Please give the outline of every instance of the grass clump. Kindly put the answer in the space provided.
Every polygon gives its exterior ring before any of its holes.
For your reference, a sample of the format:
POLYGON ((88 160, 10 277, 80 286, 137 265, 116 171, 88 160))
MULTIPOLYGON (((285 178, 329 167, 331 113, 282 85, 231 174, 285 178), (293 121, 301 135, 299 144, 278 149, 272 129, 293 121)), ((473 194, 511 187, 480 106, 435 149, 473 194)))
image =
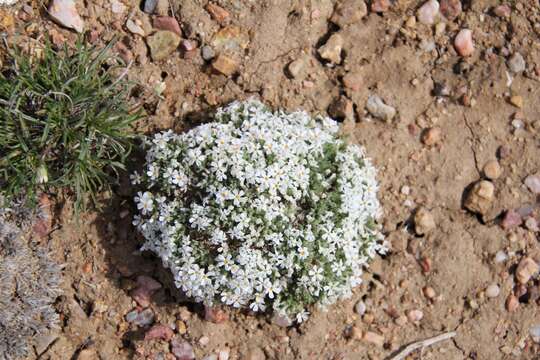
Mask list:
POLYGON ((18 51, 12 51, 10 65, 0 71, 0 193, 8 198, 23 193, 30 202, 34 202, 39 191, 56 191, 66 188, 74 197, 77 210, 85 208, 89 200, 95 204, 97 191, 108 188, 118 175, 118 171, 124 169, 124 160, 130 151, 133 135, 129 127, 139 116, 139 112, 131 112, 127 102, 130 86, 122 77, 115 77, 114 70, 123 65, 110 55, 110 45, 100 50, 78 41, 74 49, 54 50, 50 44, 45 44, 40 59, 33 59, 18 51))

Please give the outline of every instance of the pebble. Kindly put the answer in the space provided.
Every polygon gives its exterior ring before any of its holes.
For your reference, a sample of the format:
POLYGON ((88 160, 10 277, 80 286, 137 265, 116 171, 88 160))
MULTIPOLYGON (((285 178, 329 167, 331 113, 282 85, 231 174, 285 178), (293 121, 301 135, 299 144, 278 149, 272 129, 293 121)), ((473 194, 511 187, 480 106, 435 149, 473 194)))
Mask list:
POLYGON ((512 312, 516 311, 519 306, 519 301, 517 297, 512 294, 510 294, 507 298, 505 304, 507 311, 512 312))
POLYGON ((212 67, 218 72, 226 76, 230 76, 234 74, 237 70, 239 66, 237 62, 228 56, 223 54, 219 54, 214 60, 212 63, 212 67))
POLYGON ((166 16, 162 16, 154 19, 153 23, 153 27, 159 30, 165 30, 170 31, 176 34, 181 37, 182 36, 182 32, 180 26, 178 22, 174 17, 166 16))
POLYGON ((157 3, 154 10, 154 13, 161 16, 167 16, 169 11, 169 0, 157 0, 157 3))
POLYGON ((472 31, 469 29, 461 29, 454 40, 454 46, 459 55, 463 57, 467 57, 473 54, 474 50, 474 46, 472 38, 472 31))
POLYGON ((519 108, 523 108, 524 102, 522 97, 518 95, 515 95, 510 97, 510 103, 516 107, 519 108))
POLYGON ((539 343, 540 343, 540 323, 538 323, 531 326, 529 330, 530 335, 533 339, 534 342, 539 343))
POLYGON ((395 108, 385 104, 381 98, 377 95, 370 95, 367 101, 366 106, 367 110, 375 117, 389 122, 393 119, 396 114, 396 110, 395 108))
POLYGON ((158 61, 162 60, 166 58, 177 49, 180 42, 180 37, 176 33, 169 31, 164 30, 160 30, 155 33, 147 38, 147 43, 150 49, 151 54, 153 61, 158 61))
POLYGON ((439 10, 440 6, 438 0, 430 0, 425 3, 418 9, 417 16, 419 22, 426 25, 430 25, 434 24, 438 14, 439 14, 439 10))
POLYGON ((426 298, 431 299, 435 298, 436 294, 435 290, 431 287, 428 286, 423 288, 423 293, 426 298))
POLYGON ((516 73, 520 73, 524 71, 526 67, 526 63, 523 57, 520 53, 514 53, 510 58, 508 61, 508 66, 511 72, 516 73))
POLYGON ((196 49, 198 44, 197 42, 198 41, 185 39, 181 41, 181 46, 182 50, 187 51, 192 51, 196 49))
POLYGON ((204 316, 205 320, 216 324, 220 324, 225 322, 229 319, 228 315, 225 311, 220 308, 216 307, 205 306, 205 312, 204 316))
POLYGON ((495 15, 501 18, 509 18, 511 13, 511 9, 509 5, 504 4, 496 7, 495 7, 493 11, 495 15))
POLYGON ((318 50, 319 55, 324 59, 332 63, 337 64, 341 63, 341 54, 344 41, 341 35, 337 33, 333 33, 327 41, 325 45, 321 46, 318 50))
POLYGON ((218 360, 228 360, 230 356, 230 350, 228 349, 223 349, 219 351, 218 356, 218 360))
POLYGON ((121 14, 125 12, 126 10, 126 6, 121 2, 116 0, 112 0, 111 5, 111 11, 115 14, 121 14))
POLYGON ((202 359, 205 360, 218 360, 218 355, 214 354, 211 354, 206 356, 202 359))
POLYGON ((150 303, 150 298, 157 290, 161 288, 161 284, 149 276, 142 275, 137 277, 137 286, 131 293, 132 298, 142 307, 148 307, 150 303))
POLYGON ((499 296, 500 292, 500 287, 496 284, 491 284, 486 288, 485 293, 488 298, 494 298, 499 296))
POLYGON ((420 310, 414 309, 416 310, 409 310, 407 313, 407 317, 409 321, 415 323, 415 322, 419 322, 423 317, 424 315, 422 311, 420 310))
POLYGON ((495 180, 499 178, 502 174, 502 169, 498 161, 496 160, 490 160, 484 165, 483 170, 483 172, 486 177, 491 180, 495 180))
POLYGON ((146 309, 140 312, 139 312, 135 310, 128 313, 125 317, 126 321, 133 323, 136 325, 141 326, 147 326, 153 323, 154 321, 154 314, 152 310, 150 309, 146 309))
POLYGON ((524 257, 519 263, 516 269, 516 278, 519 283, 525 284, 529 281, 531 277, 539 271, 539 266, 534 260, 529 257, 524 257))
POLYGON ((153 340, 158 339, 166 341, 170 341, 173 337, 174 333, 170 327, 165 325, 160 324, 152 326, 145 334, 144 339, 145 340, 153 340))
POLYGON ((203 336, 198 340, 200 341, 198 341, 201 346, 207 346, 210 341, 209 337, 207 336, 203 336))
POLYGON ((525 178, 524 183, 531 192, 535 194, 540 194, 540 174, 536 174, 534 175, 530 175, 525 178))
POLYGON ((156 8, 158 0, 146 0, 144 3, 143 11, 146 13, 151 14, 153 14, 156 8))
POLYGON ((126 27, 131 33, 142 36, 143 37, 146 35, 144 29, 136 23, 131 19, 128 19, 126 22, 126 27))
POLYGON ((362 301, 358 301, 355 306, 354 309, 357 314, 362 315, 366 312, 366 304, 362 301))
POLYGON ((434 84, 433 95, 441 97, 445 97, 450 95, 450 89, 446 83, 444 82, 437 82, 434 84))
POLYGON ((347 74, 343 76, 342 80, 343 84, 346 88, 350 89, 353 91, 359 91, 361 88, 363 82, 362 81, 362 77, 360 74, 356 73, 347 73, 347 74))
POLYGON ((177 320, 176 322, 176 326, 177 332, 181 335, 183 335, 187 333, 187 327, 184 321, 180 320, 177 320))
POLYGON ((372 12, 379 13, 383 13, 388 11, 392 3, 388 0, 374 0, 371 2, 371 6, 370 8, 372 12))
POLYGON ((330 21, 337 25, 341 27, 352 24, 357 22, 367 15, 367 6, 363 0, 340 0, 336 5, 333 13, 330 19, 330 21))
POLYGON ((420 207, 416 212, 414 216, 415 232, 419 235, 423 235, 428 233, 436 227, 435 221, 433 216, 430 211, 423 207, 420 207))
POLYGON ((422 141, 425 145, 429 146, 433 146, 441 142, 442 137, 442 133, 440 128, 438 127, 428 128, 423 134, 422 137, 422 141))
POLYGON ((229 12, 220 6, 216 4, 212 3, 208 3, 205 8, 206 10, 215 21, 222 25, 226 23, 230 16, 229 12))
POLYGON ((495 255, 495 259, 494 259, 496 263, 501 263, 505 262, 508 258, 508 256, 503 250, 499 250, 495 255))
POLYGON ((375 345, 378 347, 383 347, 384 345, 384 337, 381 335, 374 332, 367 331, 363 333, 362 339, 367 342, 375 345))
POLYGON ((58 335, 52 333, 48 333, 50 334, 38 335, 34 338, 34 344, 36 352, 37 353, 38 357, 43 354, 56 339, 58 339, 58 335))
POLYGON ((299 57, 301 58, 296 59, 289 63, 290 64, 286 67, 290 75, 294 78, 300 79, 304 77, 305 69, 306 62, 304 57, 299 57))
POLYGON ((533 217, 528 217, 525 222, 525 227, 529 230, 535 232, 536 232, 540 231, 540 229, 538 225, 538 221, 533 217))
POLYGON ((204 45, 201 49, 201 54, 202 58, 206 61, 208 61, 214 58, 215 57, 215 53, 212 47, 208 46, 209 45, 204 45))
POLYGON ((461 0, 441 0, 440 3, 440 11, 445 18, 449 20, 453 20, 458 17, 461 13, 462 11, 462 7, 461 0))
POLYGON ((503 218, 501 222, 501 227, 505 230, 509 230, 518 226, 522 224, 522 216, 516 211, 512 209, 506 211, 503 218))
POLYGON ((175 336, 171 342, 171 350, 177 360, 195 360, 195 354, 191 345, 191 344, 184 340, 179 336, 175 336))
POLYGON ((487 213, 490 209, 492 205, 494 198, 495 188, 493 184, 489 181, 485 180, 481 180, 474 184, 468 193, 464 204, 465 208, 475 213, 483 215, 487 213))
POLYGON ((52 18, 54 20, 63 26, 73 29, 78 32, 82 33, 84 29, 84 22, 78 13, 77 9, 73 0, 52 0, 48 8, 48 12, 52 18))
POLYGON ((288 327, 292 325, 292 323, 291 319, 284 315, 283 314, 275 313, 273 317, 272 318, 272 322, 278 326, 283 327, 288 327))

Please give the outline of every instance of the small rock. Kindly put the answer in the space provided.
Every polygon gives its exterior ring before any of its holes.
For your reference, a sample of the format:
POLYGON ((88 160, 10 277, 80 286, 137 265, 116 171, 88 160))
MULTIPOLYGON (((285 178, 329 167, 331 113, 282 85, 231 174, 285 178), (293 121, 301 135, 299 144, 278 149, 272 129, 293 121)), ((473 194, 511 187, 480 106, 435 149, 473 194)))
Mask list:
POLYGON ((362 301, 358 301, 355 306, 354 309, 357 314, 362 315, 366 312, 366 304, 362 301))
POLYGON ((206 45, 201 48, 201 54, 202 58, 206 61, 208 61, 214 58, 215 57, 215 53, 213 49, 210 46, 206 45))
POLYGON ((212 67, 218 72, 226 76, 230 76, 234 74, 237 70, 239 65, 236 61, 229 57, 223 54, 219 54, 214 60, 212 63, 212 67))
POLYGON ((496 160, 490 160, 484 165, 483 172, 486 177, 491 180, 495 180, 499 178, 500 177, 502 173, 502 169, 500 166, 499 162, 496 160))
POLYGON ((534 342, 539 343, 540 343, 540 323, 537 323, 533 325, 532 324, 529 330, 530 335, 533 339, 534 342))
POLYGON ((362 77, 360 74, 356 73, 347 73, 347 74, 343 76, 342 80, 343 84, 345 87, 354 91, 359 91, 361 88, 363 81, 362 82, 362 77))
POLYGON ((462 11, 462 7, 461 0, 441 0, 440 3, 440 11, 445 18, 449 20, 453 20, 458 17, 461 13, 462 11))
POLYGON ((143 10, 144 12, 149 14, 153 14, 156 8, 158 0, 145 0, 143 10))
POLYGON ((380 97, 376 95, 371 95, 368 99, 366 105, 367 110, 375 117, 389 122, 393 119, 396 114, 396 109, 388 105, 386 105, 380 97))
POLYGON ((181 37, 182 36, 182 32, 179 24, 177 20, 173 17, 166 16, 162 16, 154 19, 153 23, 153 27, 159 30, 164 30, 172 32, 176 34, 181 37))
POLYGON ((515 95, 510 97, 510 103, 518 108, 523 108, 524 102, 522 97, 518 95, 515 95))
POLYGON ((332 16, 330 19, 330 21, 337 25, 341 27, 358 22, 360 20, 367 15, 367 6, 363 0, 340 0, 336 5, 332 16))
POLYGON ((191 345, 191 344, 181 338, 180 336, 175 336, 171 342, 171 350, 177 360, 195 360, 195 354, 191 345))
POLYGON ((84 28, 84 22, 79 15, 73 0, 52 0, 49 6, 48 11, 53 20, 54 20, 61 25, 75 30, 80 33, 82 33, 84 28))
POLYGON ((520 53, 514 53, 510 58, 508 61, 508 66, 511 72, 516 73, 520 73, 524 71, 526 67, 526 63, 523 57, 520 53))
POLYGON ((436 295, 436 294, 435 290, 431 287, 428 286, 423 288, 423 293, 426 298, 430 299, 434 299, 436 295))
POLYGON ((211 354, 206 356, 202 359, 205 360, 218 360, 218 355, 214 354, 211 354))
POLYGON ((538 221, 533 217, 528 217, 525 222, 525 227, 529 230, 535 232, 536 232, 540 231, 540 229, 538 225, 538 221))
POLYGON ((189 40, 185 39, 181 41, 181 46, 182 50, 187 51, 192 51, 196 49, 198 44, 197 43, 195 40, 189 40))
POLYGON ((423 317, 424 313, 420 310, 418 310, 414 309, 416 310, 411 310, 407 312, 407 317, 409 321, 414 323, 420 321, 423 317))
POLYGON ((518 226, 522 224, 522 216, 516 211, 512 209, 506 211, 504 216, 501 222, 501 227, 505 230, 509 230, 518 226))
POLYGON ((436 227, 435 221, 430 211, 423 207, 420 207, 416 212, 414 217, 415 231, 418 235, 422 235, 426 234, 432 230, 436 227))
POLYGON ((217 307, 215 307, 205 306, 205 320, 216 324, 220 324, 226 322, 229 318, 227 313, 223 310, 217 307))
POLYGON ((429 273, 431 270, 432 266, 432 262, 430 258, 426 257, 422 257, 419 261, 419 264, 421 268, 424 273, 429 273))
POLYGON ((423 133, 422 137, 422 141, 425 145, 429 146, 433 146, 441 142, 442 137, 442 133, 440 128, 438 127, 434 127, 429 129, 428 129, 423 133))
POLYGON ((327 41, 325 45, 321 46, 318 50, 319 55, 324 59, 332 63, 337 64, 341 63, 341 53, 344 41, 341 35, 335 32, 327 41))
POLYGON ((153 340, 158 339, 166 341, 170 341, 172 338, 174 334, 172 330, 169 326, 158 324, 159 325, 155 325, 146 332, 144 338, 146 340, 153 340))
POLYGON ((506 300, 505 306, 506 306, 507 311, 512 312, 516 311, 519 306, 519 301, 517 297, 512 294, 510 294, 506 300))
POLYGON ((511 151, 509 147, 505 145, 501 145, 497 150, 497 155, 499 159, 505 159, 509 157, 511 153, 511 151))
POLYGON ((248 47, 250 41, 250 37, 247 31, 241 27, 235 26, 226 26, 215 33, 212 39, 210 44, 217 53, 221 53, 236 54, 242 55, 244 50, 248 47))
POLYGON ((205 8, 206 10, 215 21, 222 25, 226 23, 230 16, 229 12, 220 6, 213 3, 208 3, 205 8))
POLYGON ((450 95, 450 89, 446 83, 442 82, 438 82, 434 84, 433 95, 441 97, 446 97, 450 95))
POLYGON ((218 360, 228 360, 230 356, 230 350, 228 349, 223 349, 219 351, 218 356, 218 360))
POLYGON ((439 2, 436 0, 429 0, 420 7, 417 14, 418 21, 426 25, 430 25, 434 24, 437 16, 439 12, 439 2))
POLYGON ((504 4, 496 7, 495 7, 493 11, 495 15, 501 18, 509 18, 511 13, 511 9, 508 5, 504 4))
POLYGON ((187 327, 184 321, 180 320, 177 320, 176 322, 176 326, 177 332, 181 335, 183 335, 187 333, 187 327))
POLYGON ((524 183, 532 193, 536 194, 540 194, 540 174, 536 174, 534 175, 530 175, 525 178, 524 183))
POLYGON ((292 322, 290 318, 283 314, 277 313, 276 312, 272 318, 272 322, 277 325, 281 327, 288 327, 292 325, 292 322))
POLYGON ((472 38, 472 31, 469 29, 462 29, 457 35, 454 41, 454 46, 459 55, 463 57, 467 57, 473 54, 474 50, 474 44, 472 38))
POLYGON ((151 54, 153 61, 158 61, 162 60, 166 58, 177 49, 180 42, 180 37, 176 33, 169 31, 164 30, 160 30, 155 33, 147 38, 147 43, 150 49, 151 54))
POLYGON ((146 35, 143 28, 130 19, 129 18, 126 22, 126 27, 131 33, 139 35, 143 37, 146 35))
POLYGON ((154 10, 154 13, 161 16, 168 16, 169 8, 169 0, 157 0, 157 2, 156 6, 154 10))
POLYGON ((353 109, 353 105, 352 101, 348 99, 344 96, 341 96, 333 102, 328 109, 328 113, 332 118, 337 119, 352 119, 354 110, 353 109))
POLYGON ((378 347, 383 347, 384 343, 384 337, 381 335, 374 332, 367 331, 363 333, 362 339, 367 342, 375 345, 378 347))
POLYGON ((516 278, 519 283, 525 284, 529 281, 531 277, 539 271, 539 266, 534 260, 529 257, 524 257, 517 266, 516 271, 516 278))
POLYGON ((139 312, 135 310, 128 313, 125 317, 126 321, 133 323, 136 325, 141 326, 146 326, 152 324, 154 320, 154 315, 152 310, 150 309, 146 309, 140 312, 139 312))
POLYGON ((465 201, 464 206, 469 210, 475 213, 478 213, 482 215, 486 214, 491 208, 494 197, 495 189, 493 184, 489 181, 485 180, 481 180, 474 184, 468 193, 465 201))
POLYGON ((301 57, 291 62, 287 67, 288 72, 293 78, 300 79, 304 78, 305 74, 305 71, 306 61, 304 57, 301 57))
POLYGON ((198 340, 200 341, 198 341, 200 345, 204 347, 204 346, 208 345, 208 344, 210 341, 209 337, 205 336, 203 336, 198 340))
POLYGON ((121 14, 125 12, 126 10, 126 6, 121 2, 117 0, 112 0, 111 3, 111 11, 115 14, 121 14))
POLYGON ((500 250, 496 253, 494 261, 495 260, 496 263, 501 263, 505 262, 508 258, 507 254, 504 251, 500 250))
POLYGON ((142 275, 137 277, 137 287, 131 293, 132 298, 142 307, 148 307, 150 303, 150 298, 157 290, 161 288, 161 284, 149 276, 142 275))
POLYGON ((48 333, 50 334, 39 335, 34 338, 34 345, 36 352, 38 356, 42 355, 51 345, 57 338, 58 340, 58 335, 52 333, 48 333))
POLYGON ((488 298, 494 298, 499 296, 500 292, 500 287, 496 284, 491 284, 486 288, 485 293, 488 298))
POLYGON ((392 3, 388 0, 374 0, 371 2, 371 6, 370 8, 372 12, 379 13, 383 13, 388 11, 392 3))

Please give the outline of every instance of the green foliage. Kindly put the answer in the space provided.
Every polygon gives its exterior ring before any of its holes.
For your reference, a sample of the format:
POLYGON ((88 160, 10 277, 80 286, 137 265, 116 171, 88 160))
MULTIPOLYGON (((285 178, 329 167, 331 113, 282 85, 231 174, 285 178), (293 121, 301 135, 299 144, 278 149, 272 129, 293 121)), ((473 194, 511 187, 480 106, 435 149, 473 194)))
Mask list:
POLYGON ((36 60, 18 51, 12 51, 11 65, 0 72, 0 192, 8 198, 23 193, 30 202, 35 202, 36 192, 66 189, 74 195, 77 211, 85 208, 89 200, 95 204, 97 191, 108 188, 118 175, 118 171, 124 169, 124 160, 130 151, 133 135, 129 126, 140 117, 139 112, 130 112, 127 101, 130 85, 124 79, 113 74, 122 64, 110 55, 110 45, 100 50, 85 45, 79 40, 74 49, 64 48, 56 52, 49 43, 43 47, 43 56, 36 60))

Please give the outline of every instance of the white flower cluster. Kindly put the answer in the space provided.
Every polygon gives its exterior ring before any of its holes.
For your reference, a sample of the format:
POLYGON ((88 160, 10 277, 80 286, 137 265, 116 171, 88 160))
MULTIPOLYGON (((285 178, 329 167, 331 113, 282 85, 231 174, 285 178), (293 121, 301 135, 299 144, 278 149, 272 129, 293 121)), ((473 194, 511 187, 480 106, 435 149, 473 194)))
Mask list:
POLYGON ((236 307, 248 307, 254 311, 264 311, 269 308, 300 322, 307 317, 306 306, 312 304, 326 305, 351 294, 351 289, 361 283, 362 269, 377 252, 384 252, 383 240, 375 221, 380 212, 374 168, 358 146, 345 144, 337 135, 338 127, 336 122, 328 118, 313 119, 305 112, 285 113, 280 111, 273 113, 256 100, 235 102, 217 112, 215 122, 201 125, 186 133, 162 132, 147 141, 148 149, 144 174, 132 174, 133 184, 142 184, 143 190, 135 198, 140 213, 133 222, 146 239, 143 249, 155 251, 172 271, 177 285, 189 296, 208 305, 219 302, 236 307))
POLYGON ((11 5, 15 4, 18 0, 0 0, 0 6, 5 5, 11 5))

